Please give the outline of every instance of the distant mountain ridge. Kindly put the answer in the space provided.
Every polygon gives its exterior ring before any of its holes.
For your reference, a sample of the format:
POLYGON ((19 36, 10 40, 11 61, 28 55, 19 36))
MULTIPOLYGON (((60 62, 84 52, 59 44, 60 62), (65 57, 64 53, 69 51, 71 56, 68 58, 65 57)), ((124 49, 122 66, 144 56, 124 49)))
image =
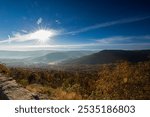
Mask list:
POLYGON ((49 53, 52 53, 54 51, 44 50, 30 51, 10 51, 0 50, 0 59, 22 59, 32 57, 33 58, 45 55, 49 53))
POLYGON ((66 51, 62 52, 55 52, 47 54, 43 56, 38 57, 34 59, 31 60, 35 62, 52 63, 55 62, 60 62, 66 60, 78 58, 83 56, 92 54, 94 52, 90 51, 66 51))
POLYGON ((89 55, 96 52, 94 51, 52 51, 45 50, 41 51, 0 51, 0 63, 5 63, 10 66, 18 66, 22 65, 20 66, 30 65, 41 64, 45 65, 52 64, 56 64, 66 60, 74 59, 79 58, 86 55, 89 55))
POLYGON ((76 64, 102 64, 115 63, 119 61, 122 61, 137 62, 150 60, 150 50, 104 50, 97 53, 94 53, 94 54, 82 57, 81 58, 68 61, 63 62, 65 63, 76 64))

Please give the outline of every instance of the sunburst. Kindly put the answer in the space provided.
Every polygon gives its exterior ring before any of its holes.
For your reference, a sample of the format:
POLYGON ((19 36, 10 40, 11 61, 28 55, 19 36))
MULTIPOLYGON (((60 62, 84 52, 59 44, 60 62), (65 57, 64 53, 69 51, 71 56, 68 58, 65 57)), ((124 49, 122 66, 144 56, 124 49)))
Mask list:
POLYGON ((37 40, 37 43, 40 44, 46 44, 51 38, 52 40, 52 37, 56 35, 56 31, 48 29, 40 29, 34 32, 30 35, 30 38, 37 40))

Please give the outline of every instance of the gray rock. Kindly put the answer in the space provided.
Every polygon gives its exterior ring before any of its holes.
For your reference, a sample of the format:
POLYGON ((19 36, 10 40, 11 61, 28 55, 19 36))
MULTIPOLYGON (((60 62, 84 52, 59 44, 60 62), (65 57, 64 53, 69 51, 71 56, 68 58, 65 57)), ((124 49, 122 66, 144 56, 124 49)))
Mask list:
POLYGON ((39 99, 38 95, 37 95, 33 93, 32 93, 26 89, 22 87, 18 84, 16 82, 13 78, 8 77, 4 77, 1 73, 0 75, 0 100, 35 100, 39 99))

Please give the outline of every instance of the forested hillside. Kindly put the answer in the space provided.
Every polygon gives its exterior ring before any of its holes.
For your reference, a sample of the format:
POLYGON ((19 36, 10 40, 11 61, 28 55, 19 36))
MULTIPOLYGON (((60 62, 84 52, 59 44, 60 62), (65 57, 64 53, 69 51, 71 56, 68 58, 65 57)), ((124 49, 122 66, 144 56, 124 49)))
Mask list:
POLYGON ((122 62, 114 64, 92 65, 84 65, 68 66, 58 67, 62 69, 58 69, 60 70, 55 69, 55 70, 47 68, 41 69, 43 68, 8 68, 3 65, 0 65, 0 72, 8 76, 12 76, 17 82, 30 91, 44 96, 43 99, 150 99, 150 61, 144 62, 132 63, 128 62, 124 61, 126 62, 122 62))

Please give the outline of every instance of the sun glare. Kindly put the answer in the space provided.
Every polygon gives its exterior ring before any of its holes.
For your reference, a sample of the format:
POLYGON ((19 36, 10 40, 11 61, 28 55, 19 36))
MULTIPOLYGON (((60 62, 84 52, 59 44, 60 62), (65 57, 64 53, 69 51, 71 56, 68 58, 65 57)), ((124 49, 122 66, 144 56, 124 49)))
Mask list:
POLYGON ((52 30, 51 30, 42 29, 38 30, 34 32, 30 35, 32 37, 30 38, 36 39, 39 44, 46 44, 51 38, 52 37, 56 35, 56 32, 52 30))

